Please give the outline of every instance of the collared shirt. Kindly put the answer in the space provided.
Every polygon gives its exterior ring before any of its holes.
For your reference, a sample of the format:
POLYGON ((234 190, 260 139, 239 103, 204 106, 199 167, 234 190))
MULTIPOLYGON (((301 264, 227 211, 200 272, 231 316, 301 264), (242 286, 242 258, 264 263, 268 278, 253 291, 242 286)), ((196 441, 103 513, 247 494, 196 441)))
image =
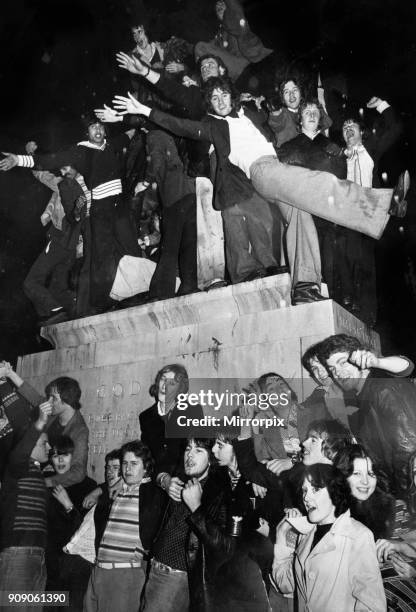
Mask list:
POLYGON ((226 120, 229 126, 230 142, 230 149, 229 159, 231 163, 238 167, 250 178, 250 166, 258 159, 263 156, 276 155, 273 145, 265 137, 249 118, 244 114, 244 110, 240 109, 235 115, 234 113, 225 117, 219 117, 215 115, 216 119, 226 120))
POLYGON ((351 158, 347 159, 347 179, 364 187, 372 187, 374 162, 363 145, 354 146, 353 150, 353 154, 351 158))

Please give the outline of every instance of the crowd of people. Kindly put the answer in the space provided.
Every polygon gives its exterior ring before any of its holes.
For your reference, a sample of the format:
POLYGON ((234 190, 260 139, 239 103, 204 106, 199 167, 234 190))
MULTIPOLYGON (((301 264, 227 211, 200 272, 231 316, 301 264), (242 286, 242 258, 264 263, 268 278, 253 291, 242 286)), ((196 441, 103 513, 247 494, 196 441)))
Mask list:
MULTIPOLYGON (((183 364, 169 364, 160 369, 149 391, 155 402, 147 409, 138 406, 141 440, 127 440, 121 448, 107 450, 104 480, 99 484, 87 476, 89 431, 81 411, 81 390, 77 380, 63 376, 48 382, 43 396, 20 377, 6 361, 0 363, 1 418, 0 422, 1 510, 0 533, 0 590, 5 611, 9 608, 5 593, 68 593, 69 610, 91 612, 140 610, 144 612, 224 611, 309 612, 414 610, 416 603, 416 411, 416 387, 410 377, 414 363, 402 356, 379 357, 356 338, 338 333, 306 349, 301 362, 317 386, 302 403, 289 382, 276 372, 263 373, 244 390, 261 401, 243 401, 238 407, 238 422, 230 428, 224 413, 215 427, 207 428, 202 406, 187 398, 191 381, 183 364), (184 416, 189 420, 186 428, 179 425, 184 416)), ((25 610, 35 609, 29 600, 19 602, 25 610)), ((44 599, 45 609, 53 608, 53 599, 44 599)))
MULTIPOLYGON (((242 403, 235 415, 220 414, 217 423, 207 428, 203 406, 186 400, 191 385, 184 364, 167 364, 157 372, 149 393, 155 401, 149 408, 138 406, 141 438, 107 450, 102 482, 88 477, 89 429, 82 415, 80 384, 66 375, 49 382, 42 395, 21 378, 7 361, 0 361, 0 606, 53 609, 64 592, 72 612, 209 612, 294 612, 411 611, 416 609, 416 386, 411 378, 414 363, 402 356, 381 357, 355 337, 337 333, 306 349, 301 364, 317 386, 302 402, 290 382, 277 372, 260 372, 245 390, 262 402, 242 403)), ((183 39, 153 40, 146 16, 131 24, 132 48, 115 53, 114 60, 130 79, 130 90, 109 92, 109 99, 84 119, 83 139, 62 151, 46 152, 39 141, 27 140, 21 153, 4 153, 0 170, 25 167, 53 192, 40 220, 48 229, 48 242, 26 276, 24 291, 33 304, 42 326, 131 306, 289 272, 293 306, 327 299, 321 284, 326 283, 329 296, 372 327, 377 317, 375 248, 391 216, 404 217, 410 175, 403 169, 395 186, 380 164, 382 157, 399 139, 403 130, 399 113, 379 95, 359 101, 360 112, 352 113, 345 80, 287 65, 251 31, 239 0, 217 0, 215 7, 219 27, 215 38, 192 45, 183 39), (199 209, 220 215, 223 238, 207 232, 202 250, 199 209), (200 278, 201 259, 211 248, 223 261, 211 278, 200 278)))
POLYGON ((166 42, 152 41, 151 26, 145 16, 131 25, 134 48, 115 54, 119 67, 131 73, 130 93, 109 92, 109 98, 116 93, 112 107, 106 104, 84 119, 86 138, 63 151, 44 153, 40 143, 27 141, 24 155, 8 154, 0 161, 1 171, 19 166, 33 169, 34 176, 54 191, 41 219, 48 228, 48 243, 31 268, 24 283, 24 291, 34 305, 42 326, 122 307, 290 272, 292 305, 326 299, 321 283, 326 282, 329 296, 372 326, 377 318, 375 247, 391 215, 404 216, 410 175, 403 171, 394 190, 388 187, 390 172, 380 174, 379 161, 398 140, 403 130, 399 115, 388 102, 375 95, 369 100, 360 100, 360 113, 352 114, 345 77, 325 78, 317 71, 296 68, 296 63, 284 67, 276 52, 267 48, 251 30, 239 0, 218 0, 215 7, 219 30, 213 40, 192 44, 172 36, 166 42), (198 278, 197 251, 202 228, 197 225, 197 208, 200 204, 199 179, 212 181, 212 207, 221 214, 224 240, 214 240, 212 234, 204 237, 211 250, 219 250, 225 266, 211 279, 198 278))

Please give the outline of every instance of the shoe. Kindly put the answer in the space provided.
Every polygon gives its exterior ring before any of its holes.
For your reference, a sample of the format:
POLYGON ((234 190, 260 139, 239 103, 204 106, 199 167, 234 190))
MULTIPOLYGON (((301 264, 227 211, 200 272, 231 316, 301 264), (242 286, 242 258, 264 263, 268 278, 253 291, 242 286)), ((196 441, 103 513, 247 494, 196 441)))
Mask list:
POLYGON ((149 292, 143 292, 130 297, 126 298, 119 303, 119 309, 123 309, 142 305, 148 302, 149 296, 149 292))
POLYGON ((406 170, 400 174, 397 184, 393 192, 390 209, 388 211, 391 216, 402 218, 406 215, 407 210, 407 206, 406 195, 410 186, 410 179, 409 172, 406 170))
POLYGON ((295 287, 293 291, 292 302, 293 305, 297 305, 301 304, 314 302, 329 299, 319 294, 319 287, 316 283, 306 282, 298 282, 295 287))
POLYGON ((64 310, 62 309, 52 314, 51 316, 43 318, 39 320, 39 327, 44 327, 61 323, 69 320, 69 318, 68 313, 64 310))
POLYGON ((201 291, 198 287, 194 288, 191 288, 191 289, 179 292, 176 295, 176 297, 179 297, 189 295, 195 293, 197 293, 201 291))
POLYGON ((251 272, 239 282, 249 282, 258 279, 263 278, 267 276, 267 274, 266 270, 262 269, 263 270, 255 270, 251 272))
POLYGON ((207 292, 211 290, 216 289, 222 288, 227 286, 229 284, 223 279, 214 279, 211 283, 211 284, 206 287, 205 290, 207 292))
POLYGON ((279 266, 275 265, 277 266, 270 266, 266 267, 266 275, 267 277, 287 273, 289 273, 289 267, 287 266, 279 266))

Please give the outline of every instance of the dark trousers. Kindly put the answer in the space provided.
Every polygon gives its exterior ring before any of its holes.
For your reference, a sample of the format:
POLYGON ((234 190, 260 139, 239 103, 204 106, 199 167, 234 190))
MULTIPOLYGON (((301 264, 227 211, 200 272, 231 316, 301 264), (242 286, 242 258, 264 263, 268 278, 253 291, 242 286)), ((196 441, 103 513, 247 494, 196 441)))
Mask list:
POLYGON ((62 245, 53 239, 38 257, 32 266, 24 282, 23 287, 25 294, 32 302, 39 316, 44 317, 50 315, 52 309, 59 307, 63 307, 70 313, 74 305, 74 296, 68 286, 68 279, 70 270, 75 261, 76 255, 75 250, 69 250, 61 246, 62 245))
POLYGON ((114 196, 98 200, 94 200, 90 210, 91 251, 90 266, 90 302, 93 307, 104 308, 112 303, 109 296, 115 277, 120 258, 124 255, 140 256, 133 222, 121 207, 117 206, 118 199, 114 196))
MULTIPOLYGON (((53 568, 47 563, 48 578, 46 584, 46 591, 69 591, 69 604, 65 612, 82 612, 83 608, 83 601, 87 588, 91 572, 93 565, 79 555, 61 554, 53 556, 55 563, 53 568)), ((45 612, 55 610, 56 606, 45 607, 45 612)))
POLYGON ((162 223, 161 227, 162 235, 160 254, 160 258, 150 284, 149 293, 150 297, 159 298, 168 298, 175 296, 176 269, 178 265, 181 284, 177 295, 189 293, 197 288, 197 238, 196 215, 196 199, 195 194, 189 194, 174 204, 163 209, 162 223))
POLYGON ((276 260, 273 254, 273 219, 268 202, 255 193, 252 197, 242 202, 223 210, 222 215, 224 224, 225 244, 227 267, 232 283, 241 282, 246 276, 252 272, 260 271, 270 266, 276 266, 276 260))

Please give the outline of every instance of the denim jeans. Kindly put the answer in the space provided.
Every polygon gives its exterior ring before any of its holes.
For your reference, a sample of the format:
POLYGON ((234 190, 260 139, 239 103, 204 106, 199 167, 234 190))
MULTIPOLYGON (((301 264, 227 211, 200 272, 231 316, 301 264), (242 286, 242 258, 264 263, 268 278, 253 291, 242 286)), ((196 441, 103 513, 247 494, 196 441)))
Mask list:
POLYGON ((123 568, 105 569, 94 566, 90 578, 84 600, 84 612, 135 612, 139 609, 141 593, 145 582, 145 567, 131 568, 123 568))
POLYGON ((389 218, 388 212, 390 207, 393 191, 389 189, 378 189, 366 188, 346 180, 339 180, 333 175, 326 172, 309 170, 305 168, 282 164, 275 156, 263 156, 254 162, 250 168, 250 177, 256 191, 266 200, 277 205, 281 202, 303 211, 307 212, 337 224, 358 231, 378 240, 381 236, 389 218))
POLYGON ((189 607, 189 596, 188 577, 187 572, 172 571, 171 569, 160 567, 157 562, 152 561, 148 579, 145 586, 141 612, 187 612, 189 607))
MULTIPOLYGON (((46 583, 46 571, 44 550, 39 547, 10 547, 3 550, 0 554, 0 591, 44 591, 46 583)), ((42 607, 22 604, 18 606, 19 612, 40 612, 42 607)), ((2 612, 13 612, 18 608, 8 606, 1 606, 2 612)))

